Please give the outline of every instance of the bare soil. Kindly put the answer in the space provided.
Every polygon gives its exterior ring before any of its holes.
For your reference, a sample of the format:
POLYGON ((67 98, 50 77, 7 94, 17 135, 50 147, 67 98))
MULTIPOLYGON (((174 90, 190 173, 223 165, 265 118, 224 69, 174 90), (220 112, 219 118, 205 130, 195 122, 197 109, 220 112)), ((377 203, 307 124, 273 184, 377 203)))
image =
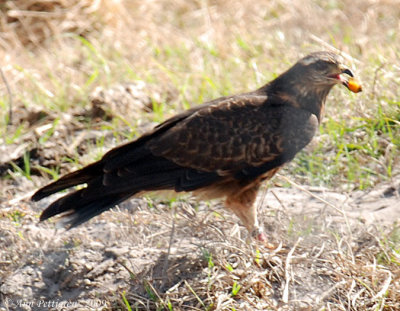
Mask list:
POLYGON ((388 275, 385 267, 377 265, 374 256, 385 251, 376 234, 385 230, 385 226, 400 216, 400 184, 386 184, 368 192, 359 192, 347 195, 322 189, 306 188, 310 193, 294 188, 272 187, 260 196, 259 202, 261 217, 275 250, 248 241, 246 231, 237 223, 237 219, 215 202, 208 206, 203 202, 197 203, 188 197, 169 206, 160 201, 140 198, 135 198, 79 227, 68 231, 57 229, 52 222, 38 223, 37 217, 50 201, 46 199, 36 204, 25 200, 3 203, 0 224, 0 263, 2 267, 0 291, 2 299, 1 310, 123 310, 123 294, 137 310, 167 310, 167 301, 177 310, 226 310, 225 306, 235 305, 242 310, 316 310, 330 303, 334 305, 343 298, 341 291, 348 293, 348 287, 353 286, 351 294, 360 293, 354 304, 348 300, 349 310, 369 310, 374 305, 363 305, 368 296, 357 281, 369 267, 370 276, 374 278, 377 292, 385 287, 388 275), (238 294, 232 297, 232 287, 235 281, 242 286, 238 294), (9 215, 24 215, 18 219, 9 215), (333 204, 338 210, 323 201, 333 204), (355 266, 352 272, 350 262, 355 266))

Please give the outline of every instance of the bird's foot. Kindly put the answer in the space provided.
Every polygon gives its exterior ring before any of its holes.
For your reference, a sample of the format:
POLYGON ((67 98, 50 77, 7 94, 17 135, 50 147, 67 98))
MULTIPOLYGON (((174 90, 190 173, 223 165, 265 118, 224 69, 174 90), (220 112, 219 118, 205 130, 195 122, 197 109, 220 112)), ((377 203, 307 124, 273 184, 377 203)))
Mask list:
POLYGON ((276 246, 268 241, 268 237, 267 236, 261 228, 255 228, 257 229, 253 230, 251 234, 253 238, 262 243, 265 247, 269 249, 273 249, 277 247, 276 246))

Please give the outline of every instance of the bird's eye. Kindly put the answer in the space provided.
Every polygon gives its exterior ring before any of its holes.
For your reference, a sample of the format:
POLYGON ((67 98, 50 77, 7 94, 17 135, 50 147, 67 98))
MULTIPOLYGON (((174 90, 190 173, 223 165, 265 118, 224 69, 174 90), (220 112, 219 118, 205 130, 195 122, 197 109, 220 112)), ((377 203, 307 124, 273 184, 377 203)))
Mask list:
POLYGON ((319 62, 316 63, 315 66, 317 70, 322 71, 326 70, 327 68, 327 64, 324 62, 319 61, 319 62))

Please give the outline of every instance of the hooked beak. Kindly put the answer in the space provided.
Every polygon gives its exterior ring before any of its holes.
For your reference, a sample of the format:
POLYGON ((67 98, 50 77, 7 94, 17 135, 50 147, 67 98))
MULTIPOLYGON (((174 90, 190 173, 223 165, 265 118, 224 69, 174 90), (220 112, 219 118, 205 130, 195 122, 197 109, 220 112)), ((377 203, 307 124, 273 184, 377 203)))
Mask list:
POLYGON ((337 76, 340 82, 345 86, 351 91, 355 93, 361 92, 362 91, 362 87, 360 83, 355 79, 353 74, 351 70, 347 68, 342 68, 341 71, 341 73, 337 76))
POLYGON ((350 76, 350 77, 354 77, 354 76, 350 69, 346 68, 342 69, 342 72, 340 73, 345 74, 346 74, 350 76))

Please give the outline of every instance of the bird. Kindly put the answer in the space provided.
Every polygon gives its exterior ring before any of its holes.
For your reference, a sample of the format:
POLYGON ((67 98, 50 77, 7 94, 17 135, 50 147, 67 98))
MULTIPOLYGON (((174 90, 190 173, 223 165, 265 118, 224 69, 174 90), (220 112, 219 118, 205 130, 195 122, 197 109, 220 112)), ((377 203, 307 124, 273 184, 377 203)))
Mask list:
POLYGON ((238 216, 252 238, 265 242, 268 238, 258 220, 255 202, 261 183, 270 179, 303 148, 310 143, 320 124, 327 96, 333 86, 340 84, 356 94, 363 89, 350 69, 343 64, 343 58, 340 54, 329 51, 318 51, 305 56, 276 78, 256 90, 235 95, 221 97, 193 107, 173 116, 136 139, 108 151, 100 160, 68 174, 38 190, 31 198, 35 202, 65 189, 78 186, 75 190, 54 201, 41 213, 40 222, 57 215, 61 216, 67 229, 75 227, 132 197, 159 190, 172 190, 178 193, 188 192, 202 199, 224 199, 224 206, 238 216))

